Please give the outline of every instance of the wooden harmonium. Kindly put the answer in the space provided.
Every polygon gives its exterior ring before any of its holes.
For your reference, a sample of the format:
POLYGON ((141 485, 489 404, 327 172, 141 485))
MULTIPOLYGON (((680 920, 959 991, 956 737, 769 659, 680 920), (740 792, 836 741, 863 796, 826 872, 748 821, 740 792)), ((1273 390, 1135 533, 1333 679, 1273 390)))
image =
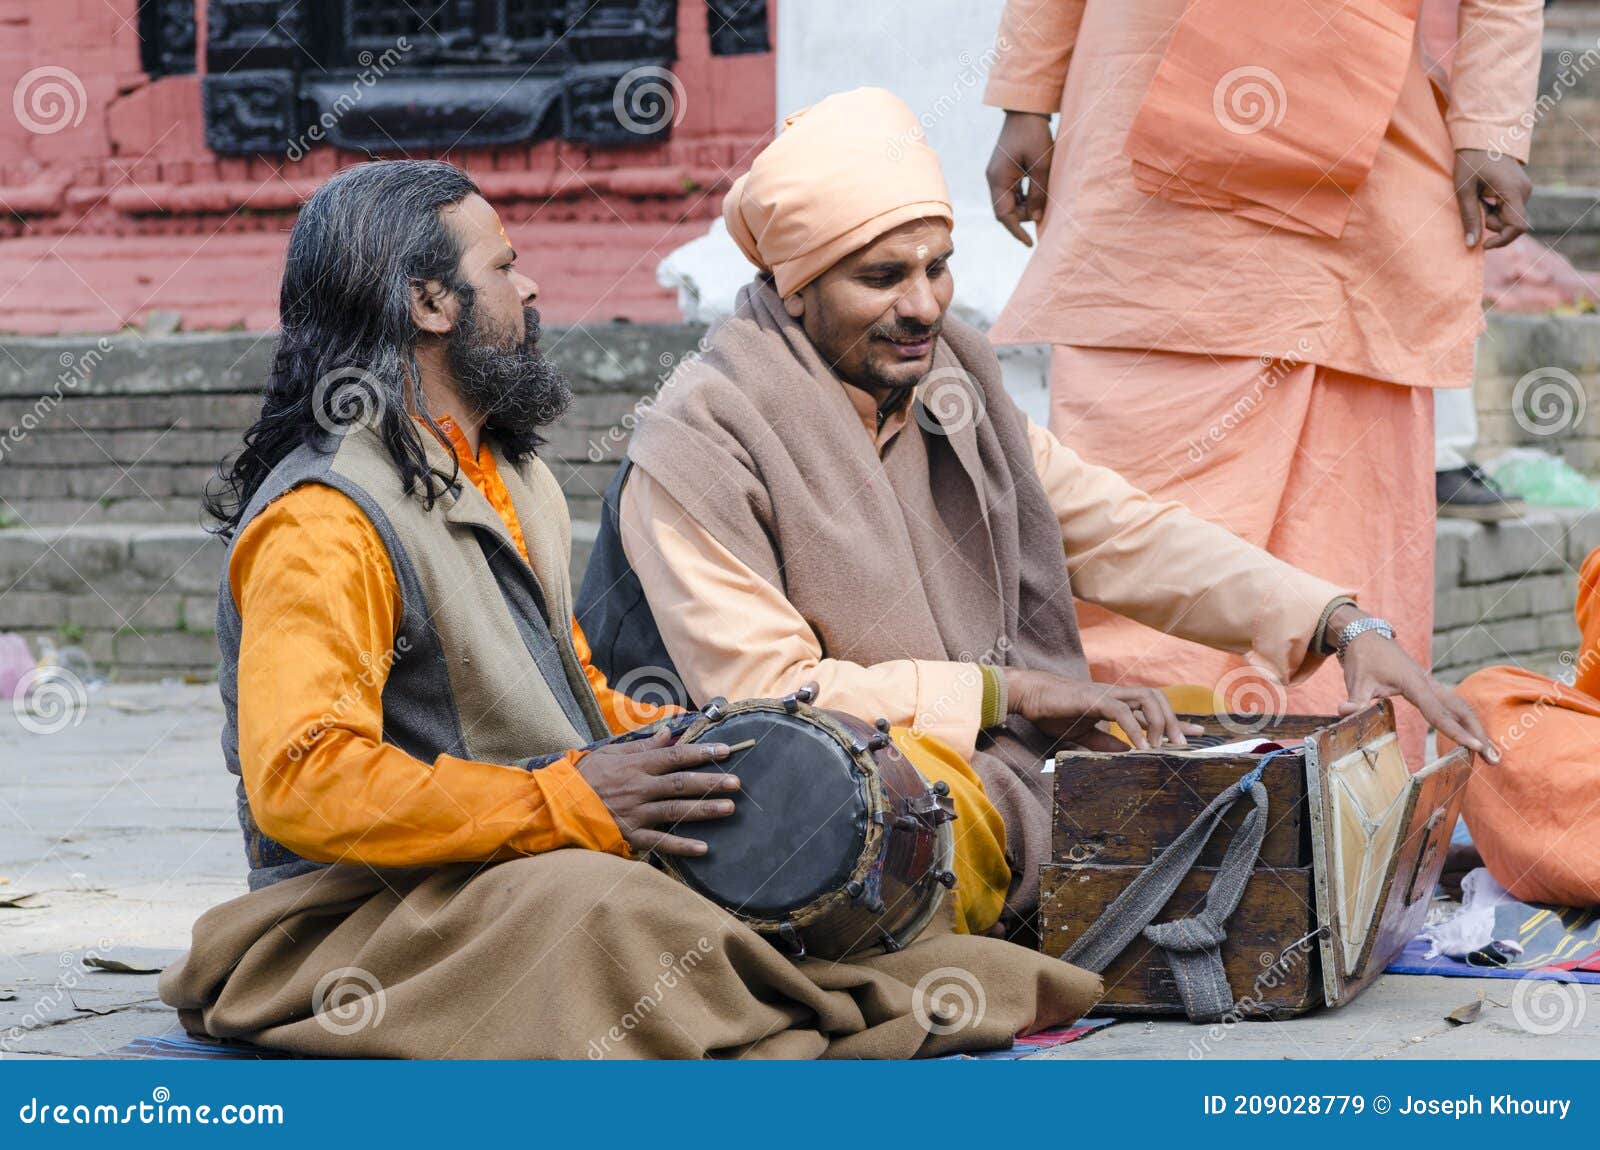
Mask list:
MULTIPOLYGON (((1225 922, 1220 955, 1233 1001, 1230 1018, 1281 1018, 1347 1002, 1377 978, 1422 925, 1446 856, 1470 766, 1470 753, 1460 748, 1413 775, 1401 755, 1391 703, 1384 700, 1348 718, 1309 716, 1183 716, 1207 729, 1200 741, 1224 748, 1120 753, 1064 752, 1056 757, 1053 862, 1041 867, 1041 939, 1046 954, 1065 956, 1131 882, 1167 850, 1212 801, 1256 768, 1267 793, 1267 829, 1238 903, 1225 922), (1277 744, 1284 749, 1269 755, 1260 744, 1277 744)), ((1141 933, 1101 966, 1106 994, 1095 1013, 1142 1015, 1184 1014, 1185 1005, 1166 953, 1141 933)), ((1228 847, 1253 803, 1247 798, 1234 804, 1152 922, 1166 923, 1200 914, 1228 847)))

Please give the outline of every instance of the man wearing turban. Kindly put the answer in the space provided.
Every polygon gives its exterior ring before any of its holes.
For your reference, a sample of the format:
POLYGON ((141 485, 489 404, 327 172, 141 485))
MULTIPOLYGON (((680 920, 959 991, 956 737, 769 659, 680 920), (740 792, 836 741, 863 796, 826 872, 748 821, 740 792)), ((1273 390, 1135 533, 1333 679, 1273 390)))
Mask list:
POLYGON ((1160 690, 1091 681, 1077 634, 1074 595, 1187 639, 1245 655, 1256 668, 1287 681, 1307 676, 1340 639, 1351 709, 1384 694, 1404 695, 1443 731, 1478 750, 1488 746, 1470 709, 1417 665, 1349 597, 1349 589, 1298 570, 1173 504, 1152 499, 1107 469, 1091 466, 1019 412, 1002 387, 998 361, 984 336, 949 314, 953 215, 940 167, 909 108, 882 89, 835 95, 794 116, 727 194, 723 217, 758 273, 698 355, 675 371, 642 421, 611 489, 578 610, 598 665, 621 686, 644 668, 679 677, 689 698, 773 696, 815 680, 819 705, 890 723, 897 743, 929 777, 949 783, 956 807, 959 925, 974 933, 1023 920, 1038 904, 1038 864, 1049 852, 1050 793, 1043 762, 1058 739, 1095 739, 1097 725, 1116 722, 1136 745, 1185 742, 1186 730, 1160 690))

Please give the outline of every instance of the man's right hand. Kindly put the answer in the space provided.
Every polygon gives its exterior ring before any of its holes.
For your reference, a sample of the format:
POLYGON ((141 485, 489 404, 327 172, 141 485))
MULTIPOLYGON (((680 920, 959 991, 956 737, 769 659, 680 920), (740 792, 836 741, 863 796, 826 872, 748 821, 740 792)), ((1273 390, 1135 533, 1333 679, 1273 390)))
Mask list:
POLYGON ((606 745, 584 754, 575 767, 609 810, 630 847, 637 853, 652 852, 678 856, 705 855, 708 846, 703 842, 654 828, 685 822, 723 818, 733 813, 734 805, 726 795, 740 789, 737 775, 688 769, 727 758, 730 748, 724 743, 670 744, 671 734, 664 729, 646 739, 606 745))
POLYGON ((1031 247, 1034 241, 1022 227, 1024 220, 1042 224, 1047 199, 1049 172, 1054 142, 1048 115, 1008 111, 998 140, 986 170, 995 216, 1019 241, 1031 247))
POLYGON ((1100 722, 1115 722, 1122 728, 1136 749, 1144 750, 1167 743, 1178 746, 1187 746, 1187 735, 1202 735, 1204 727, 1180 721, 1165 694, 1157 688, 1112 685, 1068 679, 1050 673, 1016 668, 1004 669, 1009 712, 1025 718, 1049 734, 1081 741, 1092 733, 1100 722))

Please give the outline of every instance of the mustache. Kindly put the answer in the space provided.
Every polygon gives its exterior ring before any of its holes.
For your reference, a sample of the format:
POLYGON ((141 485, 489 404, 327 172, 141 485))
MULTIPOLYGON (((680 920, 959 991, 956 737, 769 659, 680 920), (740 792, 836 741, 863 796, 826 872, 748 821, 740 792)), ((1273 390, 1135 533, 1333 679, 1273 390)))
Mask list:
POLYGON ((899 324, 878 326, 873 329, 874 336, 901 342, 916 342, 939 334, 942 329, 942 320, 929 325, 917 324, 899 324))
POLYGON ((542 334, 542 318, 537 308, 532 306, 524 306, 523 311, 525 329, 523 343, 526 348, 533 349, 540 341, 542 334))

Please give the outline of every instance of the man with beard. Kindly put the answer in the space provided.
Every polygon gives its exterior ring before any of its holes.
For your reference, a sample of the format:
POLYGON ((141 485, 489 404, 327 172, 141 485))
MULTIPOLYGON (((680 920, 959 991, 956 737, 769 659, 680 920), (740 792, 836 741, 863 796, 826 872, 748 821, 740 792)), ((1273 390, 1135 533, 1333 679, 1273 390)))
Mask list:
POLYGON ((1058 738, 1093 739, 1095 725, 1114 721, 1141 747, 1191 735, 1160 690, 1090 680, 1075 622, 1073 594, 1179 636, 1241 654, 1282 679, 1301 679, 1336 649, 1342 658, 1351 712, 1384 695, 1401 694, 1450 737, 1482 753, 1489 745, 1469 707, 1426 673, 1339 586, 1300 571, 1172 503, 1156 501, 1105 468, 1091 466, 1019 412, 1001 385, 999 364, 985 337, 949 315, 953 216, 939 163, 910 108, 884 90, 864 89, 833 96, 794 116, 728 193, 723 213, 731 233, 760 272, 700 356, 669 379, 635 435, 606 507, 578 610, 604 672, 619 678, 645 665, 673 669, 692 698, 780 693, 811 679, 821 684, 817 703, 896 726, 901 749, 928 775, 948 783, 955 805, 959 922, 973 932, 1027 918, 1037 905, 1040 862, 1049 856, 1052 795, 1042 762, 1058 738))
POLYGON ((812 1056, 910 1056, 1007 1043, 1013 1034, 1077 1017, 1096 992, 1092 976, 997 940, 963 937, 941 922, 900 952, 838 963, 792 962, 745 925, 633 853, 704 854, 691 823, 731 813, 738 779, 706 765, 729 754, 726 745, 670 745, 664 733, 582 749, 663 716, 614 692, 594 667, 569 602, 570 528, 560 487, 533 449, 570 400, 566 383, 538 350, 537 286, 522 272, 496 214, 464 173, 446 163, 390 161, 341 172, 307 201, 291 234, 281 295, 281 336, 261 415, 209 505, 231 542, 217 609, 225 759, 237 775, 252 892, 210 911, 195 924, 193 950, 162 976, 161 993, 192 1031, 309 1054, 355 1057, 812 1056), (933 1025, 925 976, 946 967, 970 972, 987 996, 984 1016, 958 1033, 933 1025))

